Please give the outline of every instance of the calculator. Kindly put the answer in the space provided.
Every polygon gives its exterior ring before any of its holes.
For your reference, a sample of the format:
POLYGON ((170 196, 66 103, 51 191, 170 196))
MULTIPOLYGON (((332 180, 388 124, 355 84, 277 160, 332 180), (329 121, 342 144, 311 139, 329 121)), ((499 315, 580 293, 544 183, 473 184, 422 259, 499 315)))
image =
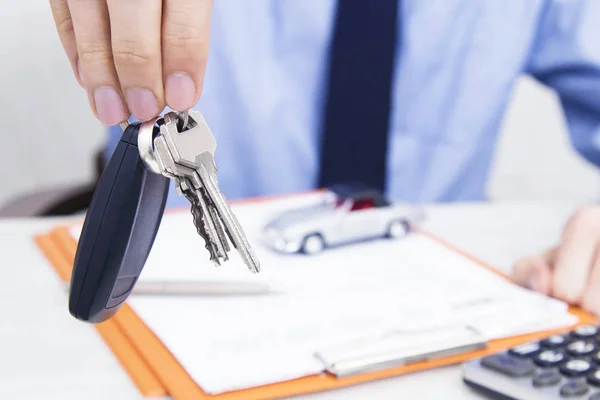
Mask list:
POLYGON ((565 333, 546 337, 541 340, 523 344, 498 353, 467 362, 463 364, 463 379, 466 384, 496 399, 540 400, 559 399, 571 399, 600 400, 600 326, 592 325, 582 325, 565 333))

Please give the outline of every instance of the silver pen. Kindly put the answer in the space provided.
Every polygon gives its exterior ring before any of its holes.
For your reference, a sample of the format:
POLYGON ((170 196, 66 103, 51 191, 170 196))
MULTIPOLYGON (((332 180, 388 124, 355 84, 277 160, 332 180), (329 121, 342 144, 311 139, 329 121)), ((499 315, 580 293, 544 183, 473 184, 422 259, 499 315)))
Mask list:
POLYGON ((450 328, 454 333, 444 337, 445 329, 417 332, 412 335, 401 334, 397 335, 393 333, 360 341, 345 344, 316 352, 314 356, 324 364, 325 370, 339 378, 401 366, 421 361, 431 360, 485 348, 487 344, 485 337, 470 327, 464 326, 457 329, 450 328))
POLYGON ((158 281, 156 282, 138 282, 132 293, 136 295, 163 295, 186 296, 229 296, 252 295, 260 295, 275 294, 279 292, 272 289, 269 285, 261 283, 235 282, 226 282, 228 281, 216 282, 182 281, 158 281))

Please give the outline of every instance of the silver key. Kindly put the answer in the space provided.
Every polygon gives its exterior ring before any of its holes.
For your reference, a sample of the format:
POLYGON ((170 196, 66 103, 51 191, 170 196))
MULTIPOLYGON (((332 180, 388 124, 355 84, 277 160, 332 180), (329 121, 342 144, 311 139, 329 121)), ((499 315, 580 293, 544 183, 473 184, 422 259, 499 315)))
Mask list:
MULTIPOLYGON (((191 178, 195 180, 199 178, 199 182, 195 181, 194 185, 199 198, 207 197, 209 212, 224 224, 224 232, 218 222, 214 225, 217 235, 220 240, 216 240, 216 244, 223 243, 225 252, 229 250, 225 236, 225 231, 242 258, 250 270, 258 273, 259 267, 258 262, 239 223, 230 208, 228 203, 218 187, 216 173, 217 169, 214 160, 214 152, 216 148, 215 138, 199 112, 195 111, 190 111, 193 122, 190 131, 178 133, 172 129, 176 126, 173 114, 166 115, 163 135, 174 157, 176 163, 188 166, 195 165, 197 173, 191 178), (205 151, 197 151, 202 148, 205 151)), ((223 249, 219 248, 219 254, 223 249)), ((210 235, 214 234, 211 229, 210 235)))
MULTIPOLYGON (((191 202, 191 210, 197 230, 200 235, 206 241, 206 248, 209 252, 211 261, 220 266, 220 260, 227 261, 227 256, 224 250, 225 246, 223 244, 217 229, 218 222, 213 219, 214 214, 210 211, 210 207, 207 203, 207 198, 202 192, 202 185, 197 177, 194 169, 178 164, 175 159, 163 134, 154 139, 154 143, 156 151, 157 160, 165 175, 172 177, 175 181, 178 192, 186 197, 191 202)), ((174 123, 167 115, 165 123, 169 124, 174 123)))
MULTIPOLYGON (((227 238, 231 241, 250 271, 259 272, 260 268, 259 263, 237 219, 231 210, 227 201, 219 188, 216 174, 217 168, 214 159, 214 153, 216 149, 216 140, 199 111, 191 110, 181 117, 172 111, 164 116, 164 123, 160 124, 160 132, 153 140, 152 149, 146 151, 146 155, 153 160, 149 163, 153 169, 175 180, 178 193, 185 196, 192 204, 192 212, 199 235, 204 238, 212 261, 219 265, 221 260, 227 262, 230 248, 227 238)), ((139 147, 148 149, 148 145, 139 147)))
POLYGON ((194 224, 198 233, 204 240, 206 247, 210 254, 210 259, 218 265, 219 263, 214 244, 211 239, 207 230, 207 226, 202 213, 200 201, 196 196, 191 189, 184 189, 185 182, 185 178, 177 172, 180 168, 176 165, 164 143, 162 140, 157 140, 154 135, 155 127, 161 119, 158 118, 154 120, 143 122, 139 130, 138 143, 138 147, 142 160, 148 169, 157 174, 162 174, 175 181, 175 186, 180 195, 184 195, 190 203, 194 224), (160 147, 162 151, 163 157, 161 158, 160 152, 156 150, 156 146, 160 147))
MULTIPOLYGON (((138 142, 138 146, 141 158, 148 169, 153 172, 158 174, 162 174, 174 180, 179 194, 185 196, 191 204, 191 211, 198 234, 204 239, 206 248, 210 254, 210 259, 218 265, 219 262, 216 250, 216 245, 213 241, 208 232, 208 224, 202 213, 202 206, 203 200, 198 198, 191 188, 191 185, 187 185, 185 175, 181 175, 181 169, 176 165, 163 141, 154 137, 155 127, 160 119, 158 118, 151 121, 147 121, 142 124, 139 131, 138 142), (156 150, 156 146, 161 148, 163 156, 156 150)), ((188 122, 184 122, 184 128, 188 122)), ((194 171, 186 171, 190 174, 194 171)))
POLYGON ((204 239, 206 248, 209 252, 210 256, 210 260, 219 265, 219 257, 217 253, 217 244, 213 242, 213 238, 209 235, 207 221, 205 218, 203 210, 205 204, 204 199, 196 197, 198 196, 190 190, 184 190, 183 194, 191 204, 191 211, 194 224, 199 235, 204 239))

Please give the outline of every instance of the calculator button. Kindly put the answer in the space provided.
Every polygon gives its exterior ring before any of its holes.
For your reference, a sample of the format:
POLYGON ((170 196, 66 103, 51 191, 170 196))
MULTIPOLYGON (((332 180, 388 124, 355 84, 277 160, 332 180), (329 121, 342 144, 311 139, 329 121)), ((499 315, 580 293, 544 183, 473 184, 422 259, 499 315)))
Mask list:
POLYGON ((593 343, 582 340, 578 340, 571 343, 566 347, 567 352, 574 356, 586 356, 591 354, 597 349, 593 343))
POLYGON ((598 364, 600 364, 600 351, 598 352, 597 352, 592 356, 592 360, 594 361, 598 364))
POLYGON ((587 379, 590 384, 597 387, 600 387, 600 370, 597 370, 595 371, 589 375, 587 379))
POLYGON ((546 370, 541 372, 534 378, 532 382, 534 386, 539 388, 544 387, 552 386, 558 384, 561 379, 561 375, 554 370, 546 370))
POLYGON ((527 343, 510 349, 508 353, 514 356, 522 358, 527 358, 532 357, 540 351, 542 347, 537 343, 533 342, 531 343, 527 343))
POLYGON ((534 357, 534 362, 540 366, 545 367, 550 367, 558 365, 566 359, 565 354, 558 350, 545 350, 540 353, 534 357))
POLYGON ((563 375, 571 377, 575 377, 582 376, 586 374, 591 371, 592 367, 591 363, 589 361, 581 359, 574 359, 567 362, 560 367, 560 371, 563 375))
POLYGON ((541 341, 541 345, 544 347, 549 348, 555 348, 560 347, 567 343, 565 336, 561 335, 553 335, 541 341))
POLYGON ((599 334, 598 328, 592 325, 584 325, 574 329, 572 332, 572 335, 579 338, 592 338, 599 334))
POLYGON ((581 396, 585 394, 589 391, 589 387, 584 383, 577 381, 572 381, 563 385, 560 390, 561 397, 576 397, 581 396))
POLYGON ((531 375, 535 370, 534 366, 527 360, 511 357, 505 354, 496 354, 490 356, 484 357, 481 362, 484 367, 503 373, 512 377, 521 377, 531 375))

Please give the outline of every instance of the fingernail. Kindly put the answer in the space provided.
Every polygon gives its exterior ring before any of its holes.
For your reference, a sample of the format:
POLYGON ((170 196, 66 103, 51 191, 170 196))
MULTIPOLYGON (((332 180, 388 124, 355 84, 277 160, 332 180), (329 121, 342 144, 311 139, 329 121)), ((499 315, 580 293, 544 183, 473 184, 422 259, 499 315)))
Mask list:
POLYGON ((165 91, 166 89, 166 99, 168 106, 177 111, 184 111, 194 107, 196 89, 194 82, 190 76, 185 73, 174 73, 167 76, 165 91))
POLYGON ((142 121, 148 120, 159 114, 158 103, 153 93, 146 89, 139 89, 128 89, 126 95, 129 108, 132 114, 138 119, 142 121))
POLYGON ((77 62, 77 70, 79 78, 80 81, 83 86, 85 86, 85 81, 84 83, 83 77, 81 65, 80 59, 78 59, 77 62))
POLYGON ((94 98, 97 114, 102 123, 106 125, 114 125, 119 123, 126 118, 124 105, 120 96, 112 87, 101 87, 94 90, 94 98))

